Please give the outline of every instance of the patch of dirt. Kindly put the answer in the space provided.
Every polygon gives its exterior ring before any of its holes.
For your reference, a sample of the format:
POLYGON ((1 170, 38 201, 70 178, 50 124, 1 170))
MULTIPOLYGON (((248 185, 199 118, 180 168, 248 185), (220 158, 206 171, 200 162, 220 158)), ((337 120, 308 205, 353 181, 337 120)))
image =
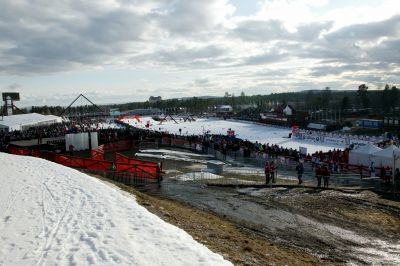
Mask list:
POLYGON ((366 232, 370 235, 374 235, 378 237, 386 236, 395 239, 400 239, 400 202, 386 200, 378 197, 375 193, 368 191, 361 191, 356 194, 348 194, 338 191, 314 190, 314 192, 305 194, 301 193, 294 194, 289 197, 279 199, 280 203, 296 208, 300 212, 310 217, 310 216, 320 220, 334 221, 335 224, 342 226, 349 227, 357 231, 366 232))
POLYGON ((259 236, 256 232, 247 229, 205 210, 197 209, 183 203, 160 197, 152 196, 143 193, 131 187, 104 179, 104 178, 97 176, 96 177, 113 184, 125 191, 135 195, 138 203, 167 222, 173 224, 189 233, 195 240, 205 245, 212 251, 222 255, 226 259, 237 265, 321 265, 322 263, 330 265, 336 264, 328 261, 322 261, 318 258, 300 251, 274 244, 259 236))

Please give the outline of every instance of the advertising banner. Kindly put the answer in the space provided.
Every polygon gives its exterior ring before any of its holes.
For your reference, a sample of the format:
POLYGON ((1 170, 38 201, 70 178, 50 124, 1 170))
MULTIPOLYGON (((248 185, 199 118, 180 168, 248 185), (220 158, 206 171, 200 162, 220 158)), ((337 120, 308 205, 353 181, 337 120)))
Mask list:
POLYGON ((328 143, 337 144, 344 144, 342 145, 346 144, 346 139, 342 138, 328 137, 324 137, 324 142, 328 143))

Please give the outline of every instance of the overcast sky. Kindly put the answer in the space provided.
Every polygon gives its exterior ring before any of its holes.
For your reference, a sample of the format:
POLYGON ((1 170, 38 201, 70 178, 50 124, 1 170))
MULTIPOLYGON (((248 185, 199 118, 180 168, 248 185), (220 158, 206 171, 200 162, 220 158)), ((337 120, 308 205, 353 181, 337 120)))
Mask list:
POLYGON ((20 91, 22 100, 18 106, 41 105, 66 105, 82 92, 97 103, 115 103, 146 100, 150 95, 168 98, 208 95, 223 95, 225 91, 238 95, 242 90, 246 95, 312 89, 322 89, 328 86, 334 89, 355 89, 360 83, 367 83, 370 88, 380 88, 386 83, 399 85, 400 77, 400 0, 264 0, 101 0, 97 1, 47 0, 0 0, 0 91, 20 91))

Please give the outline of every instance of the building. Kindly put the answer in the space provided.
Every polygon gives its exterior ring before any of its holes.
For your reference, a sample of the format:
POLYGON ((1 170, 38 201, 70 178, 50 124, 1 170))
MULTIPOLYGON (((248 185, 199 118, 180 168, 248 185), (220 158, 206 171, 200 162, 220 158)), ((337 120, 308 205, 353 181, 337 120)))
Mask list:
POLYGON ((118 109, 120 108, 113 108, 109 110, 109 115, 112 117, 119 117, 121 114, 120 110, 118 109))
POLYGON ((260 113, 260 122, 270 124, 285 126, 291 126, 296 124, 300 124, 296 120, 296 112, 294 108, 290 105, 279 105, 275 108, 276 109, 272 108, 268 112, 264 113, 260 113))
POLYGON ((161 101, 162 99, 162 97, 160 96, 150 96, 149 101, 148 99, 149 103, 156 103, 161 101))
POLYGON ((383 129, 383 124, 384 124, 382 120, 368 119, 361 119, 356 121, 356 126, 359 128, 377 129, 383 129))
POLYGON ((233 107, 229 105, 222 105, 217 108, 217 112, 222 113, 229 113, 233 112, 233 107))
POLYGON ((385 117, 384 120, 384 127, 388 130, 396 130, 400 129, 400 117, 385 117))
POLYGON ((244 104, 236 105, 236 108, 240 110, 245 110, 253 108, 257 108, 257 105, 253 103, 254 104, 244 104))
POLYGON ((0 132, 23 131, 31 127, 47 125, 58 123, 61 123, 62 121, 61 117, 56 116, 52 115, 43 115, 36 113, 29 113, 27 114, 21 114, 17 115, 5 116, 0 121, 0 132))
POLYGON ((147 109, 135 109, 127 111, 120 113, 123 115, 135 115, 144 116, 161 115, 162 113, 162 111, 158 108, 149 108, 147 109))

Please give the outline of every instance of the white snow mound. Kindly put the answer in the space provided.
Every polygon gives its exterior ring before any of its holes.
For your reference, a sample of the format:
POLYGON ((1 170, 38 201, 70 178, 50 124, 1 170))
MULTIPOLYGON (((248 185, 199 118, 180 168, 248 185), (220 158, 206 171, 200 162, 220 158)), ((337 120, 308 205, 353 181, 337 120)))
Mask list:
POLYGON ((89 264, 112 265, 233 265, 221 256, 212 252, 195 240, 183 230, 163 221, 138 204, 134 198, 94 178, 69 168, 41 159, 11 155, 0 153, 0 265, 85 265, 89 264))

